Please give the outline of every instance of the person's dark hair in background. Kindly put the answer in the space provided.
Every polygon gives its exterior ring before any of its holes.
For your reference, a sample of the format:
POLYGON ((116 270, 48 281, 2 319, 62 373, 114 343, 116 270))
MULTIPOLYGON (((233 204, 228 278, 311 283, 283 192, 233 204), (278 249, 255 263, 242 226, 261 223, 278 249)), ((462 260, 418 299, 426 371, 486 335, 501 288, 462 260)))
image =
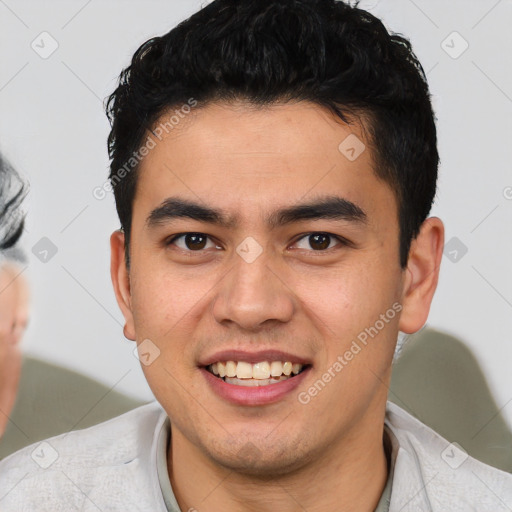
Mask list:
POLYGON ((346 122, 361 121, 376 160, 375 171, 395 192, 399 211, 401 267, 406 266, 410 245, 430 210, 435 194, 439 159, 436 144, 436 129, 425 74, 408 41, 397 35, 390 35, 380 20, 365 11, 334 0, 260 0, 256 2, 239 2, 235 0, 221 0, 208 5, 166 35, 149 40, 136 51, 130 66, 121 73, 119 86, 109 99, 106 110, 113 127, 108 142, 111 165, 110 178, 126 243, 126 257, 128 264, 132 206, 137 180, 136 168, 119 181, 112 179, 139 147, 157 119, 167 110, 185 103, 192 97, 198 102, 198 108, 216 100, 246 99, 260 107, 274 102, 304 100, 326 107, 346 122))
POLYGON ((23 231, 24 225, 24 215, 20 207, 28 188, 19 175, 1 153, 0 155, 0 250, 2 251, 13 247, 19 239, 23 231))

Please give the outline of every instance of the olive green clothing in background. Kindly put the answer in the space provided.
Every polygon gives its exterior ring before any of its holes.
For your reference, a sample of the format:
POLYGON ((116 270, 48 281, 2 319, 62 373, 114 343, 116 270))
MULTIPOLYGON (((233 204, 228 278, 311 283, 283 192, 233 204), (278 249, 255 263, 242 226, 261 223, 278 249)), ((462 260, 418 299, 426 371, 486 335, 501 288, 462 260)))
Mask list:
POLYGON ((451 442, 456 442, 473 457, 485 463, 508 472, 512 472, 512 434, 490 390, 480 365, 468 347, 458 339, 445 333, 425 328, 409 338, 402 351, 401 355, 394 364, 389 396, 389 400, 395 403, 451 442))
POLYGON ((85 428, 102 422, 142 405, 142 402, 124 395, 90 378, 59 366, 30 357, 24 357, 17 400, 4 435, 0 440, 0 459, 25 446, 50 437, 73 430, 85 428))

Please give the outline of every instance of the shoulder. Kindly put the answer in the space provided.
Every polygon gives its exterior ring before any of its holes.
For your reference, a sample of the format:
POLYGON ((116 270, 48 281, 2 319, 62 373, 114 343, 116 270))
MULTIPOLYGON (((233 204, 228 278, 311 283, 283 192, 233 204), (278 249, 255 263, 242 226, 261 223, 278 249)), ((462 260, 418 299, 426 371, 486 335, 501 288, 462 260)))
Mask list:
POLYGON ((116 507, 101 506, 97 501, 108 496, 110 501, 115 504, 117 495, 125 503, 128 496, 137 494, 137 489, 145 489, 145 494, 152 487, 151 459, 155 433, 166 419, 166 414, 158 403, 154 402, 87 429, 69 432, 23 448, 0 462, 0 507, 1 511, 36 510, 96 510, 95 506, 103 510, 116 510, 116 507))
POLYGON ((403 512, 415 510, 439 512, 476 510, 481 511, 499 510, 504 503, 512 507, 512 475, 483 463, 468 455, 461 446, 444 438, 395 404, 388 402, 385 423, 394 436, 397 447, 393 484, 392 502, 403 512))

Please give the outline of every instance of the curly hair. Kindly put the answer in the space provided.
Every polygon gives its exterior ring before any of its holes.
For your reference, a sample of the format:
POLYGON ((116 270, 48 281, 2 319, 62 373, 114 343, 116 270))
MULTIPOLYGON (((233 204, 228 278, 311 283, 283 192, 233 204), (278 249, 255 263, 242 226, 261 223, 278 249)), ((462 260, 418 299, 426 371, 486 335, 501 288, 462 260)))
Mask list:
POLYGON ((439 160, 435 122, 426 76, 407 39, 389 32, 378 18, 354 5, 338 0, 215 0, 163 36, 152 38, 140 46, 128 67, 122 71, 117 88, 108 99, 106 110, 112 128, 107 142, 111 162, 109 179, 114 191, 117 211, 125 234, 126 259, 129 265, 129 246, 132 211, 137 179, 137 165, 120 180, 117 173, 132 156, 158 118, 169 109, 184 104, 193 96, 200 108, 210 102, 243 99, 255 105, 270 105, 275 102, 306 101, 326 108, 348 125, 357 120, 363 129, 375 163, 374 173, 393 189, 397 202, 400 232, 400 265, 406 267, 411 242, 417 235, 431 208, 435 195, 439 160))
POLYGON ((24 227, 24 215, 20 208, 20 206, 27 192, 27 187, 19 175, 4 157, 0 153, 0 250, 8 249, 14 246, 22 234, 24 227))

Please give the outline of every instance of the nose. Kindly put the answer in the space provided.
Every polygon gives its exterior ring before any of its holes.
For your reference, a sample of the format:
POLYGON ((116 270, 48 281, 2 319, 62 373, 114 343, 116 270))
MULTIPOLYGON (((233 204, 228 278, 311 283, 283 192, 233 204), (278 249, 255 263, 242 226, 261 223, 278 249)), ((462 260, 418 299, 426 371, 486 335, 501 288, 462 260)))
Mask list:
POLYGON ((214 317, 217 322, 225 325, 231 323, 236 324, 240 329, 255 331, 275 323, 285 323, 290 321, 293 315, 295 306, 294 295, 283 278, 275 268, 272 268, 268 259, 263 253, 257 260, 250 263, 235 255, 235 266, 225 277, 221 283, 212 308, 214 317))

